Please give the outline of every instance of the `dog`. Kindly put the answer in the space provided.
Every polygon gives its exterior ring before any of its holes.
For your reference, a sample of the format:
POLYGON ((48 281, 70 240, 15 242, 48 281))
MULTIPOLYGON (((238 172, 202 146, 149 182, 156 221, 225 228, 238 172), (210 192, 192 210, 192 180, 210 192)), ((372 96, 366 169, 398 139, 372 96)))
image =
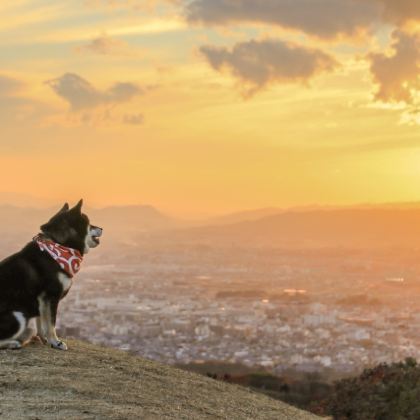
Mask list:
POLYGON ((41 226, 41 232, 20 251, 12 255, 0 262, 0 349, 19 349, 37 336, 44 344, 48 342, 53 349, 67 350, 67 345, 57 337, 55 326, 59 301, 67 294, 72 284, 72 278, 78 271, 84 255, 91 249, 99 245, 103 230, 90 224, 89 218, 82 211, 83 200, 80 200, 71 210, 67 203, 46 223, 41 226))

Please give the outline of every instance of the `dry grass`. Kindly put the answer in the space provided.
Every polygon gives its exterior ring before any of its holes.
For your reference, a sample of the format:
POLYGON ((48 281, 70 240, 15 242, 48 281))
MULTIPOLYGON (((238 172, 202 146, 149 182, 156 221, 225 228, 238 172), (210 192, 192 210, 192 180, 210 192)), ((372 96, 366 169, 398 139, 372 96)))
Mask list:
POLYGON ((100 347, 69 339, 69 351, 64 353, 39 344, 32 344, 21 350, 0 351, 0 418, 17 420, 22 419, 44 420, 49 419, 179 419, 291 419, 316 419, 317 417, 243 388, 237 387, 126 354, 122 352, 100 347))

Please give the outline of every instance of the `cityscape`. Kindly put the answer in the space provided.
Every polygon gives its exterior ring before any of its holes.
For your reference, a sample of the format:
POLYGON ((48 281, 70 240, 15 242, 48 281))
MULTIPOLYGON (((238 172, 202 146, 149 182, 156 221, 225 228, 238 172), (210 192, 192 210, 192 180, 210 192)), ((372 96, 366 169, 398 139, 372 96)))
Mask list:
POLYGON ((110 256, 106 248, 91 255, 66 298, 59 305, 58 330, 62 337, 72 336, 98 344, 114 347, 165 363, 180 365, 220 362, 238 364, 279 374, 289 370, 305 373, 321 373, 335 378, 356 374, 366 367, 411 357, 420 358, 420 291, 418 250, 404 251, 293 250, 183 246, 178 245, 143 245, 126 246, 121 254, 110 256))

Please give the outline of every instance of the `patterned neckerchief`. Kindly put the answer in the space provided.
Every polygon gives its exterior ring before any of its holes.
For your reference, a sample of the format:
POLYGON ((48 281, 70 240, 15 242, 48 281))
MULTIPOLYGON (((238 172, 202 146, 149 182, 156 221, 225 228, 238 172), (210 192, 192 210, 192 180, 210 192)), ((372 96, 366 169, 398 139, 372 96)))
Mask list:
POLYGON ((83 256, 78 250, 61 245, 51 240, 46 238, 41 234, 39 234, 32 239, 36 242, 39 247, 41 251, 46 252, 57 262, 62 270, 66 272, 69 277, 73 277, 80 269, 81 264, 83 260, 83 256))

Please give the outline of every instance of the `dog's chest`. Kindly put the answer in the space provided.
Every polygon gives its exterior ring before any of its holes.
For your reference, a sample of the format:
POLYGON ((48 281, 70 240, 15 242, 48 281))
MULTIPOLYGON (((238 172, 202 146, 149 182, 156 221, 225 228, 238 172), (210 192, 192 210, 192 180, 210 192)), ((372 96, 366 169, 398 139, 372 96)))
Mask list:
POLYGON ((58 275, 58 279, 62 287, 63 291, 63 295, 67 294, 72 284, 72 278, 63 273, 59 273, 58 275))

